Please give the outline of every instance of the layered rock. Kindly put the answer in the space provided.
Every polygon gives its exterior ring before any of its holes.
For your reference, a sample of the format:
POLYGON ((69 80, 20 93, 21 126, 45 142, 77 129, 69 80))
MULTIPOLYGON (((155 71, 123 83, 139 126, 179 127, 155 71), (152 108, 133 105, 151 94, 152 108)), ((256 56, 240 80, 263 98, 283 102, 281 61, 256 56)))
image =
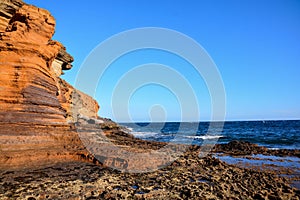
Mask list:
POLYGON ((15 1, 6 1, 5 9, 9 6, 11 15, 0 22, 3 26, 0 35, 0 123, 0 168, 13 167, 33 167, 31 165, 51 163, 58 161, 76 160, 89 158, 94 159, 85 149, 84 145, 104 164, 108 166, 112 163, 118 165, 117 169, 124 170, 132 170, 138 167, 139 171, 150 167, 143 162, 144 155, 152 159, 151 169, 168 162, 158 154, 154 156, 147 151, 139 157, 126 158, 127 149, 135 153, 137 149, 131 148, 134 143, 146 144, 147 142, 131 138, 127 133, 122 132, 114 122, 98 118, 97 113, 100 107, 95 100, 72 86, 60 78, 62 71, 71 69, 73 58, 66 52, 66 48, 59 42, 51 40, 55 29, 55 21, 48 11, 19 2, 19 6, 10 6, 9 2, 15 5, 15 1), (106 136, 109 136, 111 141, 121 148, 125 144, 130 144, 121 152, 117 152, 108 145, 106 136), (82 126, 75 129, 75 124, 82 126), (98 138, 105 137, 103 141, 98 138), (99 146, 105 147, 99 150, 99 146), (126 166, 121 163, 127 162, 126 166), (104 131, 106 135, 101 135, 104 131))
POLYGON ((62 79, 58 80, 60 90, 59 90, 61 95, 59 95, 59 99, 63 108, 66 110, 66 118, 68 122, 77 122, 80 117, 92 118, 96 119, 98 117, 97 115, 98 109, 99 111, 99 106, 95 100, 91 97, 76 89, 62 79))
POLYGON ((72 68, 72 64, 71 64, 74 60, 72 56, 66 52, 66 48, 61 48, 57 56, 53 62, 51 68, 52 66, 52 69, 55 73, 57 77, 58 77, 63 74, 62 70, 68 70, 72 68))
POLYGON ((73 58, 66 52, 66 48, 59 42, 51 40, 55 30, 55 20, 48 11, 26 4, 19 0, 2 0, 0 6, 0 122, 0 167, 23 166, 26 164, 49 162, 53 162, 68 158, 73 159, 83 154, 87 154, 84 149, 73 126, 68 122, 74 122, 77 116, 82 115, 96 118, 99 107, 97 102, 90 97, 75 89, 59 77, 62 73, 62 70, 69 70, 72 66, 73 58))
POLYGON ((7 25, 14 14, 23 4, 24 3, 20 0, 1 0, 0 9, 0 32, 5 32, 7 25))

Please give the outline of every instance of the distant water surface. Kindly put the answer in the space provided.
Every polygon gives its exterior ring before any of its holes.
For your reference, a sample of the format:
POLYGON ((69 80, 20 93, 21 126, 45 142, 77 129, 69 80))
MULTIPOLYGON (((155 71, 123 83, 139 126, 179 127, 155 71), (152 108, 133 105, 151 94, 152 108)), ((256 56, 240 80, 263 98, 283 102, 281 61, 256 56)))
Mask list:
POLYGON ((215 122, 210 123, 208 122, 186 122, 182 123, 178 122, 156 123, 121 123, 121 125, 127 127, 134 136, 145 140, 181 143, 192 143, 200 146, 204 140, 220 143, 227 143, 233 140, 242 140, 246 141, 270 148, 279 149, 285 148, 286 149, 300 149, 300 120, 283 120, 281 121, 243 121, 225 122, 222 130, 219 127, 221 123, 215 122))

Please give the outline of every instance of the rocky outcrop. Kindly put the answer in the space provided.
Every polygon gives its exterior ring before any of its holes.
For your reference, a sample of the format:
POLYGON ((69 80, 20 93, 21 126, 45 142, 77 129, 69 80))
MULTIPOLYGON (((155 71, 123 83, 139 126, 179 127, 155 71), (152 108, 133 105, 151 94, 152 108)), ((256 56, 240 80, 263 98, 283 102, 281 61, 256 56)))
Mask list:
POLYGON ((171 165, 153 172, 147 173, 123 173, 107 168, 102 168, 89 163, 82 163, 76 162, 59 164, 42 169, 32 169, 25 171, 8 171, 0 173, 0 199, 110 199, 177 199, 253 199, 299 199, 300 191, 295 188, 290 187, 285 178, 278 176, 281 172, 276 171, 272 173, 267 171, 260 171, 249 169, 240 168, 233 165, 229 165, 219 160, 212 157, 207 157, 199 159, 198 155, 200 148, 189 151, 179 158, 171 165))
POLYGON ((250 155, 261 154, 265 155, 282 156, 280 157, 289 156, 300 157, 300 150, 298 149, 269 149, 265 147, 254 144, 247 141, 231 141, 231 142, 223 144, 216 144, 213 149, 213 151, 217 153, 221 153, 234 156, 250 155))
POLYGON ((69 70, 72 66, 73 58, 66 52, 66 48, 59 42, 51 40, 55 30, 55 20, 48 11, 26 4, 19 0, 2 0, 0 6, 0 122, 0 167, 24 166, 28 164, 48 162, 54 162, 68 158, 73 159, 86 153, 74 128, 70 122, 74 122, 79 115, 96 118, 99 107, 95 100, 74 88, 59 77, 62 73, 62 70, 69 70))
POLYGON ((5 32, 7 25, 12 17, 15 13, 23 4, 24 3, 20 0, 1 0, 0 9, 0 32, 5 32))
POLYGON ((97 117, 97 113, 99 109, 99 106, 95 100, 91 97, 76 89, 62 79, 59 79, 58 81, 61 94, 59 97, 62 106, 66 111, 66 118, 68 122, 77 122, 80 117, 83 117, 96 119, 97 117))
POLYGON ((53 62, 52 65, 52 69, 55 73, 57 77, 58 77, 63 74, 62 70, 70 70, 72 68, 72 64, 71 64, 74 60, 72 56, 66 52, 66 48, 61 48, 57 56, 53 62))

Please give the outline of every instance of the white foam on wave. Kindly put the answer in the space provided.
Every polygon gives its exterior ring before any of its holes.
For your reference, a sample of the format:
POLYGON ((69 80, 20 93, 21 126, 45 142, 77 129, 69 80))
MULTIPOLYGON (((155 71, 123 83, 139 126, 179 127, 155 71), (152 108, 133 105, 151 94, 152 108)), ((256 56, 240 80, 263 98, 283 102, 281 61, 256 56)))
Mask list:
POLYGON ((131 132, 130 135, 131 133, 134 137, 141 138, 153 137, 159 134, 155 132, 131 132))
POLYGON ((133 128, 129 127, 124 127, 127 129, 131 132, 133 131, 133 128))
POLYGON ((206 135, 202 136, 184 136, 188 138, 198 139, 209 140, 222 138, 224 136, 216 135, 206 135))
POLYGON ((121 130, 126 133, 131 134, 132 131, 133 133, 133 128, 125 126, 123 126, 122 125, 121 130))
POLYGON ((267 148, 270 150, 280 150, 280 148, 267 148))

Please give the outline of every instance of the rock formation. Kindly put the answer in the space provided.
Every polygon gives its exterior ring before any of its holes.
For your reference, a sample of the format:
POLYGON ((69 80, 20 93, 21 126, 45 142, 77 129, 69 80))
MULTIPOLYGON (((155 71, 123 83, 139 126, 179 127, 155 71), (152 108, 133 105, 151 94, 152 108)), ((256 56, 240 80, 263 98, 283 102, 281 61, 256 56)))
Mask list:
MULTIPOLYGON (((102 151, 91 152, 96 156, 100 157, 103 164, 112 162, 116 164, 120 156, 111 150, 106 140, 99 140, 98 135, 95 141, 90 140, 95 132, 101 134, 103 130, 109 136, 112 141, 121 139, 120 147, 126 140, 131 147, 137 140, 122 132, 117 124, 107 119, 101 119, 96 115, 100 107, 94 99, 73 87, 60 77, 64 70, 68 70, 72 68, 73 57, 66 52, 66 48, 59 42, 51 40, 55 30, 55 21, 48 11, 26 4, 19 0, 6 0, 1 3, 0 20, 1 27, 0 32, 0 120, 0 169, 9 168, 31 167, 35 165, 82 159, 87 160, 93 159, 93 162, 98 162, 86 149, 83 144, 84 140, 91 145, 91 149, 98 149, 98 146, 104 146, 108 154, 102 155, 102 151), (80 126, 75 129, 75 124, 80 126)), ((126 159, 128 169, 139 165, 143 166, 140 160, 134 158, 133 161, 126 159)), ((146 143, 138 140, 142 145, 146 143)))
POLYGON ((77 135, 71 122, 75 121, 79 115, 91 118, 96 118, 99 107, 95 100, 74 88, 59 77, 62 73, 62 70, 69 70, 72 66, 73 58, 66 52, 66 48, 59 42, 51 40, 55 30, 55 20, 48 11, 24 3, 20 0, 1 0, 0 7, 0 71, 1 75, 0 80, 0 168, 7 167, 24 167, 28 164, 54 162, 67 159, 75 159, 86 153, 77 135))

